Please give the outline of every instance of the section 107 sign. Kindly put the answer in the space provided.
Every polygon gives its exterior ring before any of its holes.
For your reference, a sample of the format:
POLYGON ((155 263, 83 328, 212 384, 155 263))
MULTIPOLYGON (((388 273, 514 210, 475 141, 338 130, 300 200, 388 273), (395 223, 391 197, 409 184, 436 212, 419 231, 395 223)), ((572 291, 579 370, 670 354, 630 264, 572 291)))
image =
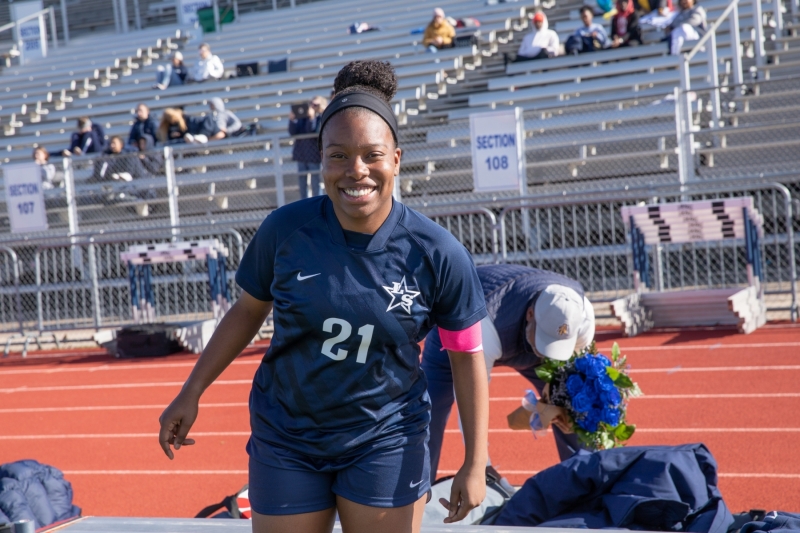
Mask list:
POLYGON ((470 114, 470 132, 474 188, 475 192, 485 192, 507 190, 518 190, 523 196, 526 191, 524 148, 524 131, 521 108, 482 113, 470 114))
POLYGON ((20 233, 42 231, 46 231, 48 228, 43 193, 40 167, 35 163, 30 163, 7 165, 2 166, 5 198, 12 233, 20 233))

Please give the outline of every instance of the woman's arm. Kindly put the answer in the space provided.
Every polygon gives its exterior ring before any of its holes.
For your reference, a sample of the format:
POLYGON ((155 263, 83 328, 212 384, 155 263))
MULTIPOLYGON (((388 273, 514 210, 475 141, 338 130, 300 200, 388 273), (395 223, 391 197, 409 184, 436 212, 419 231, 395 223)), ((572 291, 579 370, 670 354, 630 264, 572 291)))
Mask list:
POLYGON ((452 485, 450 502, 441 502, 451 510, 445 523, 452 523, 463 519, 470 510, 478 506, 484 499, 486 490, 485 481, 485 470, 488 457, 488 380, 483 351, 472 353, 448 351, 450 358, 457 404, 462 424, 465 446, 465 462, 455 477, 452 485))
POLYGON ((199 400, 203 393, 253 339, 272 308, 272 302, 261 301, 243 291, 238 300, 224 316, 178 395, 165 410, 159 419, 160 425, 159 442, 164 452, 171 460, 174 456, 170 446, 172 443, 177 451, 182 444, 193 444, 194 440, 186 438, 197 416, 199 400))

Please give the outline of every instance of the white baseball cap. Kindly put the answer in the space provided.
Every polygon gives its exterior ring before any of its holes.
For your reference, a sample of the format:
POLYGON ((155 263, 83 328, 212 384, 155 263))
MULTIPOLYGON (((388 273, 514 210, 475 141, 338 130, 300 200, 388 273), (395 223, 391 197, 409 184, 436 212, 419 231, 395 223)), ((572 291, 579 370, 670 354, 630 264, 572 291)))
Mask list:
POLYGON ((584 299, 574 290, 561 285, 553 284, 545 288, 539 296, 534 307, 535 327, 535 348, 538 353, 548 358, 561 361, 566 361, 572 356, 575 349, 579 329, 583 321, 584 311, 584 299))

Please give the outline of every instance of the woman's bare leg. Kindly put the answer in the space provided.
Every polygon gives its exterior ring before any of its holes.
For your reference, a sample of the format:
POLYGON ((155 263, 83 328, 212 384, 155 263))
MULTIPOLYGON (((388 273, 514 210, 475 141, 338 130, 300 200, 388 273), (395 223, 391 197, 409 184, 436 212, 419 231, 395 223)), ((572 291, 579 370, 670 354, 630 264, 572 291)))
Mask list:
POLYGON ((321 511, 291 515, 262 515, 252 511, 252 529, 253 533, 295 533, 299 532, 310 533, 331 533, 334 524, 335 516, 335 507, 321 511))
POLYGON ((373 533, 377 532, 386 533, 419 533, 421 527, 423 512, 427 499, 427 495, 416 502, 403 507, 395 508, 380 508, 361 505, 341 497, 337 495, 337 506, 342 527, 344 533, 373 533))

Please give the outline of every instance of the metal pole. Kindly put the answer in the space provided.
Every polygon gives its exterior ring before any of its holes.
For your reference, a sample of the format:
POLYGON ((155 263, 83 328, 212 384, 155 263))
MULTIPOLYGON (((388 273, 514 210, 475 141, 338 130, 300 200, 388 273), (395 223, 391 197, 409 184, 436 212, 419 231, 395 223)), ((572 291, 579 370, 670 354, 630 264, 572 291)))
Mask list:
POLYGON ((272 8, 275 12, 277 9, 277 0, 272 0, 272 8))
POLYGON ((77 210, 75 190, 73 170, 71 158, 67 157, 62 159, 62 165, 64 173, 65 191, 67 208, 69 235, 74 235, 78 233, 78 215, 77 210))
POLYGON ((286 204, 285 197, 283 169, 282 167, 283 163, 280 148, 280 137, 276 135, 272 140, 272 147, 274 154, 273 161, 273 165, 275 177, 276 197, 277 206, 280 207, 286 204))
POLYGON ((15 21, 15 30, 17 39, 17 43, 19 54, 19 64, 22 65, 25 63, 24 56, 24 44, 21 36, 20 25, 19 21, 15 21))
POLYGON ((52 38, 53 49, 58 49, 58 43, 57 30, 55 18, 55 10, 51 5, 48 9, 49 20, 50 24, 50 31, 52 38))
POLYGON ((94 242, 90 242, 88 246, 88 255, 90 274, 92 296, 93 316, 95 330, 99 328, 102 322, 102 315, 100 305, 99 287, 96 260, 96 255, 94 242))
POLYGON ((782 36, 783 28, 782 8, 782 4, 781 0, 773 0, 773 16, 775 23, 775 31, 778 36, 782 36))
POLYGON ((134 9, 135 25, 136 30, 139 31, 142 29, 141 19, 140 12, 139 0, 133 0, 134 9))
POLYGON ((675 104, 675 120, 677 147, 679 183, 682 189, 687 180, 685 162, 686 155, 684 152, 684 144, 683 140, 684 132, 683 120, 685 115, 683 112, 683 98, 681 88, 675 87, 673 92, 675 104))
POLYGON ((785 220, 789 258, 790 274, 791 296, 791 319, 793 323, 797 321, 799 312, 797 298, 797 270, 795 248, 793 229, 793 218, 792 195, 786 186, 776 182, 773 187, 780 191, 784 196, 785 214, 785 220))
POLYGON ((115 33, 121 33, 121 26, 120 19, 119 8, 117 0, 113 0, 111 1, 115 24, 115 33))
POLYGON ((221 27, 219 15, 219 8, 217 0, 213 0, 212 5, 213 12, 214 26, 215 32, 221 32, 221 27))
POLYGON ((237 21, 239 20, 238 1, 239 0, 233 0, 234 20, 237 21))
POLYGON ((765 62, 764 37, 763 30, 761 0, 752 0, 753 10, 753 23, 755 31, 755 41, 754 45, 756 64, 759 67, 764 66, 765 62))
POLYGON ((127 4, 126 0, 119 0, 119 9, 121 26, 124 33, 128 33, 129 31, 127 4))
POLYGON ((178 200, 178 190, 176 182, 174 160, 172 147, 166 145, 164 148, 165 171, 170 217, 170 224, 173 228, 171 234, 176 235, 180 232, 176 227, 179 223, 178 200))
POLYGON ((67 9, 66 0, 60 0, 61 11, 62 27, 62 36, 65 43, 68 43, 70 39, 69 33, 69 29, 67 9))
POLYGON ((742 62, 742 49, 740 41, 740 27, 739 20, 738 3, 734 3, 732 11, 730 16, 732 33, 732 53, 733 64, 732 64, 734 83, 737 87, 743 83, 742 62))
POLYGON ((716 39, 716 32, 714 32, 709 39, 709 47, 708 64, 711 87, 712 87, 711 95, 712 103, 712 115, 713 121, 712 128, 716 129, 720 127, 720 120, 721 116, 720 105, 720 95, 719 82, 718 61, 716 39))
POLYGON ((37 328, 40 333, 43 329, 43 312, 41 286, 41 258, 40 260, 41 250, 36 250, 35 255, 35 278, 37 289, 36 293, 37 311, 37 328))
POLYGON ((38 23, 39 29, 39 35, 41 52, 43 57, 47 57, 48 53, 47 36, 47 27, 44 15, 40 14, 36 19, 38 23))
POLYGON ((291 8, 295 8, 296 6, 296 0, 290 0, 290 6, 291 8))

